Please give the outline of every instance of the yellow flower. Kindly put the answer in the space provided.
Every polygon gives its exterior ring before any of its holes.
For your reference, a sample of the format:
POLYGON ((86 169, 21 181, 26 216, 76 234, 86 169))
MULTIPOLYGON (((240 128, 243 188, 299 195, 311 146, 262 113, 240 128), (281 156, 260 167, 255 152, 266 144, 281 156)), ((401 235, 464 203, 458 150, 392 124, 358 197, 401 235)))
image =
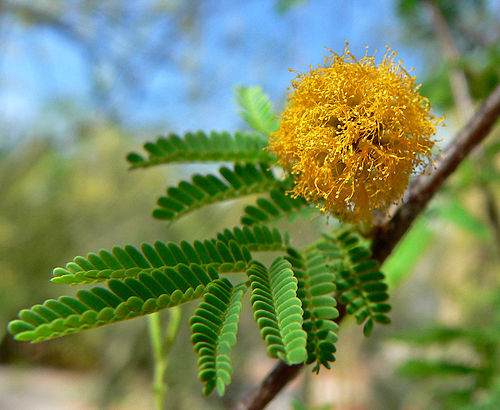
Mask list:
POLYGON ((431 161, 431 150, 434 144, 431 138, 442 119, 437 119, 430 113, 431 107, 427 99, 421 96, 415 83, 416 77, 409 74, 402 65, 402 61, 394 62, 396 54, 388 48, 380 64, 376 65, 374 56, 366 55, 358 61, 349 51, 346 45, 343 55, 333 53, 325 58, 325 64, 305 74, 300 74, 292 81, 293 91, 289 93, 287 107, 281 115, 280 129, 271 135, 269 150, 276 154, 281 166, 295 176, 294 197, 302 196, 345 222, 371 221, 372 211, 377 210, 385 213, 390 205, 400 200, 413 172, 422 172, 431 161))

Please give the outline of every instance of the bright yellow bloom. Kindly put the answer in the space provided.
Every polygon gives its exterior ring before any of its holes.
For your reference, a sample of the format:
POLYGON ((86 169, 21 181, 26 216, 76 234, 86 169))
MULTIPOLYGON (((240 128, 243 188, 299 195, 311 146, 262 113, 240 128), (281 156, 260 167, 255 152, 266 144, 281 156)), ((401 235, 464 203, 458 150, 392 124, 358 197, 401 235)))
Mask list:
POLYGON ((376 65, 374 56, 365 56, 358 61, 349 51, 346 46, 343 55, 333 53, 325 58, 324 64, 306 74, 300 74, 292 81, 293 91, 289 94, 287 107, 281 115, 280 129, 271 136, 269 150, 276 154, 282 167, 295 176, 294 197, 301 196, 342 220, 351 222, 372 220, 372 211, 377 210, 385 213, 391 204, 400 201, 412 172, 421 171, 431 162, 431 152, 434 142, 430 139, 441 119, 437 119, 431 114, 428 100, 419 94, 415 76, 411 76, 399 62, 393 62, 397 54, 388 49, 380 64, 376 65))

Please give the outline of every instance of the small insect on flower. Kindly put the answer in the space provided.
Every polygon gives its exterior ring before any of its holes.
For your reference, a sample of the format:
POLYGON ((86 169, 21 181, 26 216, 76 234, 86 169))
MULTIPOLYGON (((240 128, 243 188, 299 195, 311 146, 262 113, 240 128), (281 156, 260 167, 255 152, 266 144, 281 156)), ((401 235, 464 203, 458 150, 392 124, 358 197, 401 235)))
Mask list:
POLYGON ((289 93, 287 107, 281 115, 279 130, 271 135, 269 150, 276 154, 283 168, 295 176, 295 184, 292 195, 296 197, 302 196, 310 202, 318 204, 323 210, 347 222, 371 222, 374 209, 385 213, 391 204, 399 202, 407 186, 411 173, 422 172, 431 162, 431 152, 434 142, 431 138, 441 120, 430 113, 431 107, 428 100, 419 94, 415 76, 411 76, 405 69, 401 61, 395 62, 396 53, 388 48, 379 65, 375 64, 375 57, 366 55, 358 60, 351 54, 347 45, 342 55, 331 52, 322 65, 305 74, 299 74, 292 82, 293 90, 289 93))

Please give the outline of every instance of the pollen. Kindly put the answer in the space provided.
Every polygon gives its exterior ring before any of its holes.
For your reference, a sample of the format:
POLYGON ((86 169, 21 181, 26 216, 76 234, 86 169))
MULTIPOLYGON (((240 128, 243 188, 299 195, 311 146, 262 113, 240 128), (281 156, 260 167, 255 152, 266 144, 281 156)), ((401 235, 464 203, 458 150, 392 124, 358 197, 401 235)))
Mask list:
POLYGON ((282 167, 294 176, 295 184, 291 194, 295 197, 303 197, 326 212, 345 222, 371 222, 375 210, 386 214, 390 205, 400 202, 412 174, 424 172, 432 162, 431 150, 436 142, 431 139, 442 119, 432 115, 429 100, 420 95, 416 83, 416 76, 412 76, 396 58, 397 53, 388 48, 380 63, 376 64, 374 55, 366 55, 358 60, 349 52, 347 43, 342 56, 333 52, 324 58, 324 63, 304 74, 298 73, 292 84, 288 97, 287 107, 281 115, 279 129, 271 135, 268 149, 276 154, 282 167))

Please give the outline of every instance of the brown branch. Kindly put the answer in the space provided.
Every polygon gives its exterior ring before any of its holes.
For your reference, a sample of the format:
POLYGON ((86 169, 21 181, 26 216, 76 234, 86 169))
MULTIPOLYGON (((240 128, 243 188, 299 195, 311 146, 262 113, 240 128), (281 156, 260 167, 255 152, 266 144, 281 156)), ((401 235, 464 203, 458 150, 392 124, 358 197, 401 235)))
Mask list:
POLYGON ((261 383, 258 387, 257 387, 242 401, 234 408, 237 410, 254 410, 263 409, 286 385, 296 377, 304 366, 304 364, 288 365, 281 361, 279 361, 261 383))
MULTIPOLYGON (((420 176, 410 188, 407 201, 397 209, 392 218, 388 219, 375 230, 372 243, 372 256, 382 264, 408 230, 416 218, 424 209, 428 202, 466 156, 486 137, 500 115, 500 86, 497 87, 447 149, 437 165, 436 170, 431 176, 420 176)), ((280 361, 257 387, 234 408, 241 410, 259 410, 264 408, 286 385, 298 375, 303 366, 302 364, 291 366, 280 361)), ((346 315, 342 305, 338 305, 340 314, 337 323, 346 315)))
MULTIPOLYGON (((234 407, 235 410, 261 410, 290 382, 297 377, 304 364, 288 365, 281 361, 279 361, 258 386, 252 390, 249 394, 234 407)), ((337 308, 339 312, 339 316, 334 320, 339 324, 347 313, 344 305, 338 303, 337 308)))

